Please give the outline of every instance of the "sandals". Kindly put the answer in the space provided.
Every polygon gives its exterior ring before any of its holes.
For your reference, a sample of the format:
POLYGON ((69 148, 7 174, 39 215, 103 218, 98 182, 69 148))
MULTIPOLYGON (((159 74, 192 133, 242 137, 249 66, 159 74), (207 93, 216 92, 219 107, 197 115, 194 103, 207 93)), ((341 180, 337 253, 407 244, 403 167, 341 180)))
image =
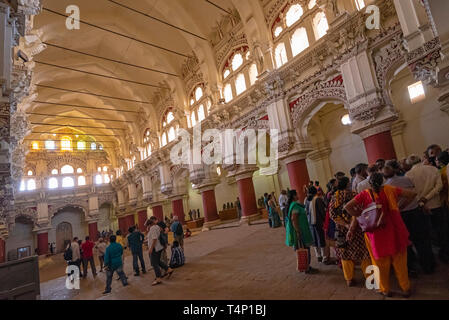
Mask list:
POLYGON ((162 281, 159 281, 155 280, 154 282, 153 280, 152 286, 154 286, 158 285, 162 283, 162 281))
POLYGON ((170 271, 172 272, 167 272, 166 275, 167 275, 167 279, 170 279, 171 275, 173 274, 174 270, 170 271))

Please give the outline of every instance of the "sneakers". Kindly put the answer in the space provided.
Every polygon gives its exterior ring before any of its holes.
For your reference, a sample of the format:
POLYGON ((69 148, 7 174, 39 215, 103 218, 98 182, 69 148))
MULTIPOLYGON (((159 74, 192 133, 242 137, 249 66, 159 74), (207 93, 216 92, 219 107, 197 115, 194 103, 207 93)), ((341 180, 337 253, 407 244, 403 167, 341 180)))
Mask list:
POLYGON ((322 261, 323 263, 323 258, 321 257, 316 258, 319 260, 317 261, 321 263, 322 261))
POLYGON ((111 293, 111 290, 106 290, 101 294, 107 294, 111 293))

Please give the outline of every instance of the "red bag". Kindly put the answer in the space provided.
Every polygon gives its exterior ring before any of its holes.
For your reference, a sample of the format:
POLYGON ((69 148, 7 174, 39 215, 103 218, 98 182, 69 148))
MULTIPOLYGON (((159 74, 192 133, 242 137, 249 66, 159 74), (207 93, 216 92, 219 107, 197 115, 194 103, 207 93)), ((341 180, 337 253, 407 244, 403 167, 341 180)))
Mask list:
POLYGON ((302 243, 300 240, 299 243, 300 244, 298 250, 296 250, 297 258, 297 268, 298 272, 305 272, 308 268, 309 264, 308 257, 308 250, 302 247, 302 243))

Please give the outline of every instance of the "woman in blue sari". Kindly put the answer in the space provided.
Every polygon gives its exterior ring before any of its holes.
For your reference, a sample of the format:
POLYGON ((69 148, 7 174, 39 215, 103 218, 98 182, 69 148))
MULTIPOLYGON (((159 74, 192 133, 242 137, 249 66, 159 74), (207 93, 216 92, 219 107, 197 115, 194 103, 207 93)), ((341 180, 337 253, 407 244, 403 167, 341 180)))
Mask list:
POLYGON ((271 227, 274 228, 280 227, 282 225, 281 222, 279 214, 278 215, 276 204, 271 194, 269 195, 268 196, 268 201, 269 213, 269 217, 271 220, 271 227))

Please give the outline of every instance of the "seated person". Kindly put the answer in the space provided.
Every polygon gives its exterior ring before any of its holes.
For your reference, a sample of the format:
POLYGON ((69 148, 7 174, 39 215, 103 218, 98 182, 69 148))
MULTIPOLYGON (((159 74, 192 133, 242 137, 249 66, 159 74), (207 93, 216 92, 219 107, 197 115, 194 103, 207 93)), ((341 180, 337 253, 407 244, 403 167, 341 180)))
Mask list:
POLYGON ((191 236, 192 235, 191 231, 187 228, 184 235, 184 238, 187 238, 191 236))
POLYGON ((179 245, 179 242, 177 241, 173 241, 172 247, 171 251, 170 268, 174 268, 181 267, 185 262, 185 258, 184 253, 182 249, 179 245))

